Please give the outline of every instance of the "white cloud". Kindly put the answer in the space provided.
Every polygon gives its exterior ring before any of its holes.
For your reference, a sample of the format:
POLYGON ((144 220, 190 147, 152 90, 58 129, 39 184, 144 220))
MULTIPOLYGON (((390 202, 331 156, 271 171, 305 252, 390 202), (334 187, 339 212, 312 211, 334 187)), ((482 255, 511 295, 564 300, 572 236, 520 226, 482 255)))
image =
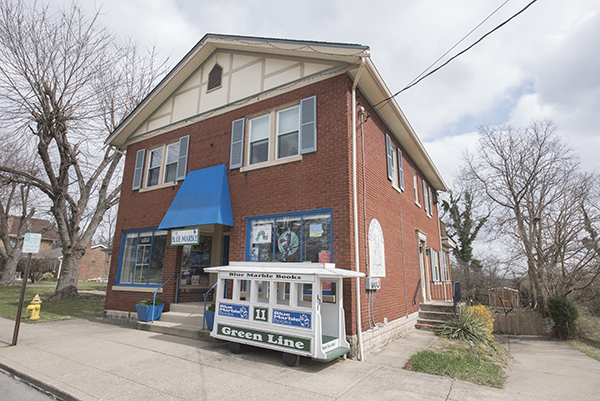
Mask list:
POLYGON ((428 142, 424 142, 425 147, 448 186, 452 189, 452 183, 459 172, 459 167, 462 163, 464 155, 466 151, 473 152, 478 142, 479 136, 478 132, 472 132, 450 137, 444 137, 428 142))
MULTIPOLYGON (((512 123, 525 126, 534 118, 549 118, 555 121, 562 136, 577 148, 586 169, 600 167, 592 147, 598 145, 600 117, 600 54, 597 50, 600 37, 600 6, 597 0, 546 0, 537 2, 520 15, 449 65, 396 98, 415 130, 429 149, 439 169, 449 181, 446 164, 448 148, 456 157, 470 142, 465 140, 481 125, 512 123), (438 158, 436 144, 443 144, 438 158)), ((176 63, 206 33, 214 33, 367 44, 371 47, 373 61, 393 92, 401 89, 500 5, 501 1, 459 0, 451 2, 444 0, 373 0, 368 3, 351 0, 307 0, 290 7, 290 3, 277 0, 234 1, 170 0, 104 0, 100 22, 121 34, 125 33, 144 45, 156 42, 163 55, 172 54, 172 63, 176 63)), ((513 0, 504 6, 471 36, 450 53, 446 59, 464 48, 528 4, 530 0, 513 0)), ((94 2, 82 2, 86 10, 93 11, 94 2)), ((70 4, 71 0, 49 0, 55 4, 70 4)))

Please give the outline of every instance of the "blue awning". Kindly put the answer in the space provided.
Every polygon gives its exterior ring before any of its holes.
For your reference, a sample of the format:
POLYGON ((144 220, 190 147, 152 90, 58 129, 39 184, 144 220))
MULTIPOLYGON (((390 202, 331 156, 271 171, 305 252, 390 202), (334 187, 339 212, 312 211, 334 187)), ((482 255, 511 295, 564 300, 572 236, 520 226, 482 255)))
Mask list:
POLYGON ((211 224, 220 224, 233 226, 233 217, 227 176, 225 164, 194 171, 188 173, 158 228, 161 229, 169 229, 211 224))

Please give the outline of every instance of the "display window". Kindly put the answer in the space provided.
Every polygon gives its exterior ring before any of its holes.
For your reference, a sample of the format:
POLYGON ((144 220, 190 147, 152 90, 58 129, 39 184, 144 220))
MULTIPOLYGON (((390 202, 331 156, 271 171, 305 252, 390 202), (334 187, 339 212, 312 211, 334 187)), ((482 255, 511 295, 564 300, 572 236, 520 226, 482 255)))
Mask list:
POLYGON ((164 260, 164 256, 167 242, 167 231, 147 229, 149 230, 137 230, 124 233, 121 248, 121 259, 119 264, 118 285, 160 285, 162 281, 164 260))
POLYGON ((248 219, 247 252, 247 260, 255 262, 262 261, 297 262, 315 262, 328 263, 332 262, 331 251, 332 245, 331 212, 328 208, 317 211, 296 212, 287 214, 264 216, 259 216, 248 219))

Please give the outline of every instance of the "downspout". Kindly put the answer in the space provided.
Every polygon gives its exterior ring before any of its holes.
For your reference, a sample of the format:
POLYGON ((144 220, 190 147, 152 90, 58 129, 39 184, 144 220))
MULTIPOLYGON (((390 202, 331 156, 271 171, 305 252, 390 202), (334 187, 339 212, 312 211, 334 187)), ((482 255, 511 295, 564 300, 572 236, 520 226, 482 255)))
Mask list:
MULTIPOLYGON (((357 196, 357 172, 356 117, 357 113, 356 108, 356 89, 361 75, 365 66, 365 58, 361 56, 361 63, 352 86, 352 168, 353 192, 353 213, 354 235, 354 247, 355 271, 360 273, 359 252, 359 236, 358 213, 357 207, 358 203, 357 196)), ((361 291, 360 278, 356 277, 356 293, 357 307, 356 307, 358 354, 358 360, 364 361, 362 337, 361 306, 361 299, 360 295, 361 291)))

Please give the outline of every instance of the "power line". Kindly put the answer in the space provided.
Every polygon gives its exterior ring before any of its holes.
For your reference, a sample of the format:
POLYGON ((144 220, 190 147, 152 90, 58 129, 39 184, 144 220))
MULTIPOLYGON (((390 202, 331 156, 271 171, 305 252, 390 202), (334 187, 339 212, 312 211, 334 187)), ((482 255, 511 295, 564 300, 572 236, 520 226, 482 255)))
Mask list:
POLYGON ((417 80, 436 64, 444 57, 460 44, 476 30, 490 18, 505 5, 511 0, 507 0, 503 3, 476 26, 460 40, 442 55, 429 66, 407 85, 410 85, 417 80))
POLYGON ((416 85, 424 79, 438 71, 445 66, 458 57, 465 53, 479 43, 484 39, 502 27, 522 13, 538 0, 532 0, 531 2, 518 12, 496 27, 484 35, 479 39, 471 45, 465 49, 449 59, 441 65, 420 78, 415 80, 405 87, 391 96, 377 103, 372 107, 376 108, 383 103, 389 101, 401 93, 407 90, 416 85))

